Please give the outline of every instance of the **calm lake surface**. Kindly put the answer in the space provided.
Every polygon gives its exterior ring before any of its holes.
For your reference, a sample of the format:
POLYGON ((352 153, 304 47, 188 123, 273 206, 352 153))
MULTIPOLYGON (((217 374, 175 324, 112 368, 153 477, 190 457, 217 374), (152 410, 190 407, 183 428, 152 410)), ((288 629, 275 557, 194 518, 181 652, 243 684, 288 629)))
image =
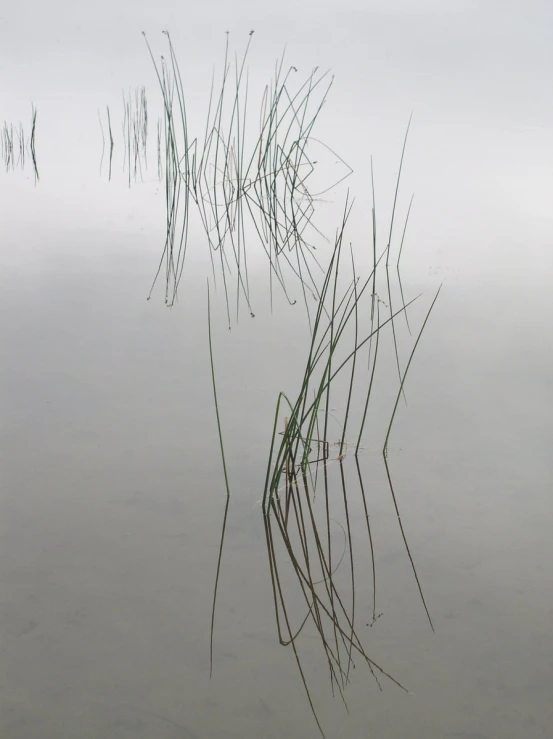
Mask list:
MULTIPOLYGON (((0 172, 0 735, 1 739, 307 739, 320 736, 292 647, 279 645, 261 500, 278 392, 297 396, 310 339, 305 308, 296 283, 291 306, 277 288, 270 310, 267 262, 254 235, 248 240, 253 319, 244 306, 229 332, 221 282, 211 296, 215 369, 231 494, 219 580, 210 678, 210 624, 226 499, 209 364, 206 278, 212 275, 206 239, 197 222, 191 227, 186 265, 176 305, 164 306, 163 276, 147 301, 165 239, 165 194, 156 159, 156 126, 163 109, 155 72, 140 32, 147 29, 155 58, 168 51, 160 30, 170 25, 190 105, 190 127, 203 131, 214 62, 221 72, 226 28, 231 30, 230 58, 241 55, 255 27, 247 80, 255 131, 263 96, 287 41, 286 64, 296 65, 303 81, 316 64, 337 74, 317 128, 313 156, 323 163, 316 204, 319 258, 326 266, 348 189, 356 200, 345 239, 353 244, 360 276, 372 259, 371 154, 375 170, 378 237, 385 247, 401 149, 410 112, 415 107, 392 241, 397 250, 412 191, 416 193, 400 272, 406 301, 423 294, 409 309, 412 336, 402 315, 395 321, 402 368, 433 296, 443 286, 412 363, 390 437, 388 461, 402 521, 435 632, 429 624, 403 541, 381 452, 399 384, 392 333, 385 333, 357 472, 353 450, 365 396, 353 393, 345 460, 337 462, 348 383, 337 384, 330 401, 328 488, 333 507, 329 537, 340 559, 332 575, 352 606, 343 490, 347 487, 355 581, 355 626, 366 653, 408 691, 355 660, 342 703, 312 622, 294 640, 317 717, 328 739, 550 739, 553 734, 553 337, 551 186, 553 182, 550 7, 518 15, 514 5, 421 2, 421 10, 347 0, 337 9, 282 0, 268 15, 248 1, 180 6, 98 1, 95 5, 54 3, 30 13, 17 6, 0 18, 0 52, 6 68, 18 70, 3 81, 1 118, 30 127, 31 101, 37 107, 37 184, 30 159, 0 172), (130 178, 122 106, 145 85, 151 126, 147 152, 130 178), (373 575, 359 475, 365 491, 373 538, 378 619, 372 625, 373 575), (116 140, 109 162, 107 105, 116 140)), ((281 546, 286 603, 296 630, 306 615, 305 603, 281 546)), ((377 294, 387 304, 387 285, 379 281, 377 294)), ((401 303, 394 271, 393 306, 401 303)), ((365 357, 357 370, 368 376, 365 357)))
MULTIPOLYGON (((172 310, 145 298, 154 260, 132 255, 133 243, 115 239, 110 258, 94 254, 93 243, 109 243, 109 234, 97 234, 69 248, 50 241, 48 255, 27 270, 5 269, 2 278, 2 485, 0 537, 1 735, 11 739, 93 737, 313 737, 317 733, 292 652, 278 645, 260 501, 276 391, 290 384, 303 360, 304 315, 299 305, 271 316, 266 306, 255 319, 244 318, 229 334, 221 320, 214 337, 232 494, 215 629, 213 678, 209 681, 209 630, 211 603, 224 504, 224 493, 208 369, 204 289, 191 288, 172 310)), ((384 681, 382 693, 367 670, 359 666, 346 692, 349 716, 331 688, 315 635, 306 633, 301 646, 303 665, 321 722, 329 737, 548 737, 553 718, 551 695, 553 653, 551 456, 551 295, 538 290, 517 291, 455 284, 444 287, 413 366, 406 407, 402 407, 389 454, 402 515, 436 632, 429 629, 397 528, 378 445, 369 443, 360 458, 373 522, 381 617, 373 628, 359 627, 369 654, 413 694, 384 681)), ((369 559, 356 570, 359 601, 371 588, 369 559)), ((355 531, 364 514, 355 501, 351 511, 355 531)), ((354 471, 353 457, 345 457, 346 475, 354 471)), ((331 466, 330 481, 339 496, 338 480, 331 466)))

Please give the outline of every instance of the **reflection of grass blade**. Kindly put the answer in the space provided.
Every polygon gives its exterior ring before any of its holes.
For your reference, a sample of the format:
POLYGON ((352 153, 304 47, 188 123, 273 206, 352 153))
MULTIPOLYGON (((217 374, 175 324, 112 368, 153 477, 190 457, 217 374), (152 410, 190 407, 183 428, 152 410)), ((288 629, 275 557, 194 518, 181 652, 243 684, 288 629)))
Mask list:
POLYGON ((210 640, 210 676, 212 675, 213 665, 213 642, 214 626, 217 594, 226 526, 230 497, 230 491, 227 470, 224 448, 216 386, 214 362, 211 326, 211 312, 209 282, 208 283, 208 334, 211 372, 213 391, 221 456, 223 468, 226 492, 226 503, 217 566, 213 597, 211 621, 210 640))
POLYGON ((372 574, 373 584, 373 592, 372 623, 371 625, 375 623, 377 619, 376 610, 376 571, 373 541, 372 532, 368 510, 364 486, 358 459, 357 455, 355 455, 355 461, 360 487, 368 533, 371 557, 372 574))
POLYGON ((411 565, 423 605, 430 625, 433 631, 435 631, 428 607, 425 600, 421 585, 415 565, 408 543, 401 517, 388 463, 387 456, 383 455, 387 478, 400 529, 404 543, 411 565))
MULTIPOLYGON (((315 509, 315 501, 306 475, 295 471, 293 465, 287 466, 286 499, 283 504, 282 497, 274 496, 270 503, 270 514, 264 517, 270 575, 279 643, 284 646, 291 646, 310 707, 321 733, 323 732, 308 685, 307 676, 301 660, 299 639, 308 623, 314 628, 328 666, 332 692, 337 691, 347 710, 344 691, 349 681, 350 668, 355 667, 354 654, 363 659, 381 690, 379 675, 387 677, 404 690, 403 686, 368 656, 355 629, 355 580, 353 535, 350 527, 349 498, 342 461, 339 469, 345 517, 345 528, 338 522, 346 540, 345 549, 349 551, 351 594, 351 605, 349 609, 334 577, 342 559, 334 567, 330 526, 328 477, 326 460, 324 464, 325 488, 322 523, 327 535, 321 535, 315 509), (299 598, 305 609, 297 624, 293 626, 282 579, 279 572, 280 567, 277 546, 294 573, 299 598)), ((370 528, 367 516, 371 554, 374 555, 370 528)), ((373 623, 377 620, 373 598, 373 623)), ((364 498, 361 474, 358 466, 358 473, 364 498)), ((373 555, 373 591, 375 581, 373 555)))
MULTIPOLYGON (((328 73, 319 74, 316 68, 297 89, 291 90, 291 74, 295 67, 283 72, 284 55, 277 64, 274 77, 263 98, 259 135, 246 139, 248 103, 248 74, 246 63, 252 38, 250 34, 243 57, 231 56, 227 32, 223 70, 219 90, 212 83, 203 141, 189 140, 183 86, 175 51, 168 33, 164 31, 170 48, 169 59, 157 63, 146 40, 163 97, 166 123, 166 181, 167 235, 154 285, 166 260, 166 299, 169 305, 174 303, 182 273, 187 241, 189 218, 188 205, 190 196, 197 209, 207 237, 215 285, 215 252, 219 252, 217 260, 227 308, 227 318, 230 327, 230 290, 235 286, 236 317, 243 297, 251 314, 246 237, 252 226, 269 261, 269 297, 272 305, 274 282, 278 282, 291 305, 296 302, 289 295, 285 284, 288 270, 299 279, 306 307, 308 294, 318 297, 318 289, 311 270, 312 263, 318 264, 314 245, 307 243, 307 230, 324 238, 314 222, 314 197, 309 193, 308 180, 316 168, 308 152, 309 141, 316 141, 334 155, 348 171, 340 181, 351 174, 351 168, 329 147, 311 136, 333 80, 323 89, 328 73), (228 92, 233 65, 235 80, 233 93, 228 92), (173 98, 180 114, 180 123, 173 110, 173 98), (177 221, 180 225, 180 241, 176 236, 177 221), (235 266, 236 270, 234 281, 228 277, 235 266)), ((138 112, 135 124, 135 156, 147 121, 145 97, 137 93, 136 104, 138 112)))
POLYGON ((349 679, 350 668, 352 664, 352 656, 353 642, 355 630, 354 626, 355 620, 355 585, 354 562, 352 538, 351 532, 347 492, 342 459, 339 462, 341 482, 347 531, 347 537, 350 559, 351 593, 352 600, 351 605, 351 622, 350 645, 348 653, 348 665, 346 675, 346 683, 349 679))
POLYGON ((30 140, 31 157, 32 159, 35 179, 35 183, 40 180, 38 169, 36 155, 36 146, 35 142, 36 138, 36 130, 37 110, 33 104, 32 109, 32 126, 30 140))
POLYGON ((15 128, 12 122, 8 125, 7 121, 4 121, 4 125, 0 132, 0 155, 4 161, 4 165, 7 173, 11 168, 12 172, 18 166, 23 170, 25 169, 25 160, 30 154, 35 178, 35 186, 40 178, 38 172, 38 168, 36 158, 36 125, 37 111, 34 105, 31 103, 31 133, 28 139, 25 138, 25 131, 21 122, 15 128))
POLYGON ((214 400, 216 415, 218 432, 225 484, 226 492, 227 496, 230 496, 230 491, 225 457, 223 439, 217 395, 215 375, 212 341, 211 322, 211 311, 210 300, 209 281, 208 284, 208 333, 209 343, 210 361, 214 400))
POLYGON ((214 629, 216 607, 218 588, 219 583, 222 560, 223 549, 226 531, 230 501, 230 496, 227 495, 224 512, 219 547, 216 572, 213 595, 211 616, 210 637, 210 678, 212 677, 213 669, 213 651, 214 629))
POLYGON ((411 553, 408 544, 401 518, 396 496, 387 459, 388 453, 388 443, 399 401, 411 362, 429 317, 432 310, 441 290, 441 285, 431 304, 421 328, 413 348, 406 367, 396 399, 386 436, 382 452, 388 481, 400 529, 418 587, 421 599, 427 615, 428 620, 433 631, 434 627, 429 612, 411 553))
MULTIPOLYGON (((269 557, 271 565, 271 574, 275 606, 275 610, 280 633, 280 623, 278 620, 279 607, 278 602, 282 610, 289 638, 288 642, 291 644, 310 707, 320 733, 324 739, 325 735, 319 720, 308 686, 296 645, 296 636, 293 634, 282 590, 281 583, 278 573, 278 568, 273 564, 275 560, 274 555, 274 548, 269 518, 265 518, 265 526, 268 545, 269 557)), ((283 641, 281 636, 281 643, 283 641)))

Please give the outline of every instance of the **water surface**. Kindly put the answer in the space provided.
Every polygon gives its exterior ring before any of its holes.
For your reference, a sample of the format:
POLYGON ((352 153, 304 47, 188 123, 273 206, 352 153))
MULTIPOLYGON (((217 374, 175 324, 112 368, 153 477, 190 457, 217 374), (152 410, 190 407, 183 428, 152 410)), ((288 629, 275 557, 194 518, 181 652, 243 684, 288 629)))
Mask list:
MULTIPOLYGON (((275 391, 291 384, 303 358, 304 321, 291 309, 243 320, 230 336, 222 321, 215 333, 223 426, 227 429, 232 497, 215 630, 213 679, 209 681, 209 631, 211 600, 224 502, 224 492, 207 366, 204 290, 192 288, 174 310, 145 298, 150 262, 115 242, 110 262, 88 257, 81 268, 76 253, 50 246, 53 263, 2 280, 3 378, 1 572, 1 734, 7 737, 245 737, 316 736, 316 730, 292 653, 277 641, 260 502, 275 391)), ((381 693, 365 667, 359 665, 346 692, 350 714, 332 694, 316 636, 307 632, 301 644, 303 664, 318 712, 328 737, 546 737, 552 720, 550 678, 553 667, 551 583, 551 463, 548 455, 551 347, 547 338, 550 296, 452 285, 444 289, 410 376, 407 408, 402 406, 391 444, 390 460, 405 525, 437 633, 429 629, 397 528, 377 443, 370 435, 361 462, 373 524, 381 617, 374 627, 359 626, 369 654, 411 690, 409 696, 388 682, 381 693)), ((356 564, 358 602, 370 599, 370 566, 356 564)), ((351 496, 354 539, 363 548, 360 499, 351 496)), ((353 459, 345 458, 347 478, 354 481, 353 459)), ((339 496, 336 466, 329 474, 339 496)))

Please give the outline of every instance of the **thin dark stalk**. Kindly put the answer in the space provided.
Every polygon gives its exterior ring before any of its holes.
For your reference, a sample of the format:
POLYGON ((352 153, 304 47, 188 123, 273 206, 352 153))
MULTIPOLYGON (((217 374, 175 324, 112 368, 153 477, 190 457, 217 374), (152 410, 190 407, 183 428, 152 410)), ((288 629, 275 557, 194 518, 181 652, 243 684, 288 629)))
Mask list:
POLYGON ((102 150, 100 166, 100 175, 101 177, 105 150, 105 140, 104 131, 102 123, 99 108, 98 111, 98 119, 101 130, 102 138, 102 150))
POLYGON ((355 452, 355 457, 357 458, 360 446, 362 436, 366 420, 368 408, 372 390, 378 354, 380 331, 379 304, 377 304, 377 319, 376 342, 371 374, 361 424, 355 452))
MULTIPOLYGON (((356 366, 357 352, 352 359, 352 368, 344 421, 342 435, 339 452, 339 459, 343 458, 343 452, 346 435, 349 413, 351 402, 356 366)), ((358 340, 358 306, 357 281, 353 251, 350 244, 352 265, 354 292, 354 346, 357 346, 358 340)))
POLYGON ((343 467, 343 462, 340 458, 339 462, 341 483, 347 531, 347 538, 348 542, 350 559, 351 593, 352 598, 351 615, 351 625, 350 646, 348 654, 348 665, 346 675, 346 682, 349 678, 350 668, 352 664, 352 657, 353 641, 355 630, 355 582, 354 565, 353 546, 351 532, 347 492, 343 467))
POLYGON ((112 167, 113 152, 114 146, 114 141, 112 133, 111 120, 109 106, 106 106, 107 117, 108 123, 108 130, 110 143, 109 158, 109 168, 108 181, 111 181, 112 167))
POLYGON ((30 140, 31 158, 32 158, 35 180, 35 185, 40 179, 38 170, 36 154, 36 129, 37 111, 36 107, 32 104, 32 124, 30 140))
POLYGON ((356 454, 355 461, 361 492, 367 527, 369 542, 371 558, 373 589, 372 620, 373 625, 377 619, 376 610, 376 569, 374 551, 372 532, 368 510, 364 485, 358 458, 356 454))
POLYGON ((226 531, 230 501, 230 496, 227 495, 225 505, 221 535, 219 546, 216 572, 213 595, 210 632, 210 680, 213 672, 213 653, 214 631, 216 604, 221 569, 223 549, 226 531))
POLYGON ((397 262, 398 268, 401 258, 403 249, 404 241, 408 223, 411 210, 414 197, 414 194, 413 194, 410 201, 406 218, 399 250, 397 262))
POLYGON ((388 443, 399 401, 405 380, 412 360, 421 337, 426 325, 431 312, 439 295, 442 286, 440 286, 430 306, 415 343, 405 370, 391 417, 382 452, 388 481, 400 529, 418 587, 421 599, 427 615, 428 620, 433 631, 434 627, 430 615, 422 590, 412 555, 409 548, 400 513, 395 492, 387 459, 388 453, 388 443))
MULTIPOLYGON (((397 263, 396 267, 397 267, 398 282, 400 290, 401 297, 403 305, 405 305, 405 302, 399 266, 402 253, 408 223, 414 196, 412 195, 409 206, 406 218, 401 241, 398 257, 397 263)), ((405 311, 405 317, 408 330, 411 335, 411 330, 407 311, 405 311)))
POLYGON ((211 678, 213 667, 213 642, 216 602, 221 566, 225 532, 230 498, 230 490, 225 456, 223 439, 217 394, 214 363, 211 323, 211 312, 209 282, 207 283, 208 297, 208 331, 210 362, 213 392, 221 456, 226 492, 226 503, 224 515, 222 533, 220 543, 213 597, 211 620, 210 641, 210 676, 211 678))

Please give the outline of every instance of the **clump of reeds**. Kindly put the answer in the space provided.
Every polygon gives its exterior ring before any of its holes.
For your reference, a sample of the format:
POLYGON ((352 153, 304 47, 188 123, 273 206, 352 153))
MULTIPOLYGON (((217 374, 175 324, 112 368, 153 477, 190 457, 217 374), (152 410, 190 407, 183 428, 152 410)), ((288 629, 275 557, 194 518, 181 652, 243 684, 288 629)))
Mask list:
POLYGON ((300 657, 298 638, 309 621, 316 630, 328 665, 332 687, 343 697, 355 656, 365 661, 378 683, 378 674, 390 676, 370 659, 364 650, 355 628, 355 560, 349 509, 351 492, 346 486, 343 466, 347 449, 346 436, 351 427, 350 412, 353 404, 363 409, 358 429, 354 433, 356 466, 368 537, 366 545, 360 545, 364 558, 369 551, 372 569, 373 595, 371 625, 379 618, 376 602, 376 574, 372 536, 367 503, 358 457, 370 399, 374 386, 381 333, 390 330, 399 377, 382 448, 382 456, 390 493, 402 538, 424 609, 432 629, 432 622, 407 538, 391 473, 388 456, 389 440, 412 361, 439 293, 433 298, 410 351, 406 364, 402 368, 394 322, 401 313, 405 316, 411 334, 406 310, 417 298, 405 302, 399 267, 412 200, 405 221, 396 268, 402 305, 394 311, 391 298, 390 249, 401 169, 400 165, 388 242, 378 255, 376 243, 376 218, 373 182, 373 267, 362 279, 356 268, 352 250, 349 276, 341 275, 350 260, 344 260, 344 235, 351 208, 348 199, 323 283, 307 349, 305 367, 298 391, 293 398, 281 391, 277 399, 262 503, 278 633, 281 644, 292 646, 311 709, 322 732, 300 657), (331 460, 339 465, 340 484, 335 496, 343 501, 344 550, 338 558, 331 547, 330 485, 328 473, 331 460), (291 624, 280 575, 276 541, 287 564, 292 565, 305 607, 305 616, 299 624, 291 624), (346 374, 341 438, 333 460, 328 430, 332 393, 341 374, 346 374), (350 576, 350 600, 348 606, 335 581, 334 574, 347 554, 350 576), (386 316, 381 316, 380 306, 382 302, 376 292, 376 278, 379 271, 384 273, 388 299, 386 316), (359 353, 368 344, 369 352, 366 370, 360 371, 359 353), (322 500, 314 494, 321 479, 324 486, 322 500), (362 329, 369 315, 369 326, 362 329))
POLYGON ((13 170, 17 168, 24 169, 26 161, 26 155, 30 156, 35 178, 35 184, 39 179, 36 152, 36 127, 37 111, 34 105, 32 105, 31 120, 31 135, 26 139, 22 123, 15 126, 11 123, 4 122, 2 129, 0 131, 0 153, 2 157, 6 171, 13 170))
MULTIPOLYGON (((123 159, 122 167, 127 176, 128 187, 139 179, 143 180, 144 172, 147 168, 147 148, 149 125, 148 104, 145 86, 141 86, 127 92, 122 91, 123 115, 121 124, 123 159)), ((109 140, 108 165, 108 180, 111 180, 113 157, 115 144, 113 132, 110 108, 106 105, 105 118, 109 140)), ((98 110, 98 116, 102 139, 102 150, 100 166, 100 174, 102 174, 106 145, 106 138, 101 114, 98 110)))
POLYGON ((1 138, 2 156, 6 170, 13 169, 15 168, 14 139, 14 133, 13 124, 8 124, 5 120, 4 123, 1 138))
MULTIPOLYGON (((304 373, 298 395, 293 403, 283 392, 278 397, 263 500, 266 511, 281 482, 286 459, 306 472, 317 425, 322 424, 322 438, 327 441, 327 434, 331 391, 337 377, 349 366, 350 376, 346 407, 342 425, 343 432, 338 456, 343 456, 346 433, 348 426, 352 395, 356 379, 356 358, 361 349, 379 335, 386 326, 392 327, 395 318, 405 311, 416 298, 403 305, 381 321, 378 302, 373 310, 373 303, 379 298, 370 292, 378 268, 388 251, 388 247, 382 252, 363 281, 357 276, 352 255, 352 276, 346 288, 338 291, 344 232, 351 208, 347 203, 342 223, 338 231, 328 269, 320 291, 318 305, 313 324, 304 373), (365 297, 370 303, 364 314, 372 313, 370 325, 365 335, 359 338, 359 311, 365 297), (275 449, 278 421, 281 414, 281 404, 287 405, 288 424, 276 451, 275 449), (354 327, 353 343, 348 328, 353 321, 354 327)), ((369 376, 365 402, 365 410, 357 436, 356 454, 359 449, 360 441, 366 419, 366 409, 373 387, 374 370, 378 356, 378 342, 372 360, 372 370, 369 376)))
MULTIPOLYGON (((251 33, 242 57, 231 62, 227 35, 222 75, 218 88, 213 79, 203 135, 192 136, 189 130, 183 80, 170 35, 166 32, 168 56, 157 61, 147 40, 148 48, 157 76, 164 104, 166 219, 166 239, 155 282, 164 266, 166 302, 174 303, 183 271, 192 204, 206 233, 214 278, 219 275, 225 293, 229 325, 231 318, 231 269, 234 273, 235 312, 238 316, 241 299, 253 316, 249 286, 247 236, 250 230, 268 259, 270 292, 277 283, 291 302, 285 282, 283 264, 298 278, 307 305, 307 295, 317 296, 318 287, 311 270, 317 261, 309 238, 318 231, 313 219, 315 197, 323 194, 310 192, 309 182, 316 167, 308 152, 317 119, 325 103, 332 81, 329 74, 313 70, 303 82, 292 84, 298 70, 294 66, 284 69, 284 57, 277 63, 273 80, 267 85, 261 103, 260 120, 256 133, 248 116, 249 87, 246 63, 252 37, 251 33)), ((352 170, 341 160, 347 177, 352 170)), ((158 154, 161 149, 158 127, 158 154)))
MULTIPOLYGON (((333 694, 337 693, 347 707, 344 692, 357 662, 365 663, 380 689, 380 677, 386 677, 404 690, 403 686, 370 657, 362 643, 356 624, 356 572, 369 563, 372 573, 372 602, 368 626, 375 624, 382 614, 377 609, 377 575, 368 501, 358 459, 370 395, 373 391, 381 332, 391 331, 394 320, 416 300, 402 301, 402 306, 384 318, 380 312, 381 301, 372 288, 377 270, 388 270, 389 245, 375 258, 372 269, 361 278, 350 247, 348 260, 344 255, 344 237, 352 206, 348 198, 325 277, 319 291, 319 300, 312 324, 303 377, 293 401, 283 391, 278 396, 270 445, 262 507, 278 637, 281 644, 292 648, 309 704, 320 732, 324 736, 301 657, 300 637, 309 626, 318 636, 328 670, 333 694), (350 413, 353 403, 363 410, 358 428, 354 430, 357 500, 361 500, 366 526, 367 538, 365 542, 354 541, 351 522, 352 490, 346 483, 344 467, 347 450, 346 436, 351 425, 350 413), (329 440, 330 399, 338 377, 347 375, 341 439, 335 446, 329 440), (287 600, 288 578, 282 579, 282 565, 293 572, 304 611, 298 622, 287 600), (344 537, 343 551, 337 552, 332 542, 331 525, 334 521, 341 529, 344 537), (343 577, 336 579, 338 569, 345 566, 349 571, 349 591, 344 594, 343 577), (363 347, 369 347, 368 365, 358 361, 363 347), (331 462, 336 462, 339 478, 330 482, 331 462), (340 504, 343 514, 341 524, 333 510, 340 504), (322 485, 323 495, 315 495, 322 485)), ((388 460, 388 444, 408 373, 431 312, 438 297, 439 290, 431 303, 412 346, 393 399, 382 450, 388 484, 403 542, 429 623, 433 627, 402 520, 388 460)), ((227 495, 214 590, 211 627, 211 662, 212 666, 215 611, 229 501, 229 490, 214 372, 210 311, 208 301, 208 330, 215 408, 227 495)), ((386 274, 386 286, 390 290, 390 277, 386 274)), ((396 359, 399 352, 394 340, 396 359)))
MULTIPOLYGON (((376 368, 381 358, 381 334, 390 333, 398 379, 381 453, 399 528, 429 623, 433 626, 403 525, 388 458, 389 441, 412 361, 438 295, 433 299, 404 364, 395 322, 400 316, 412 336, 408 310, 417 297, 406 301, 400 275, 400 264, 413 198, 409 204, 393 271, 391 258, 399 190, 409 128, 405 134, 386 243, 378 246, 375 187, 371 161, 372 205, 372 268, 363 274, 356 265, 353 247, 345 248, 345 233, 353 204, 348 195, 327 266, 318 280, 311 267, 321 268, 309 238, 318 231, 314 221, 315 194, 308 186, 316 165, 309 156, 309 141, 333 80, 326 73, 312 72, 302 83, 293 85, 296 68, 285 69, 281 58, 262 98, 259 128, 253 133, 248 119, 249 87, 246 63, 252 34, 241 58, 230 61, 228 35, 220 84, 212 83, 204 133, 193 137, 189 130, 184 85, 171 37, 166 31, 168 55, 157 61, 146 39, 162 95, 164 115, 157 125, 158 176, 164 180, 166 208, 165 243, 152 289, 161 273, 165 274, 165 303, 173 305, 185 265, 191 213, 196 212, 206 234, 214 281, 222 280, 229 326, 233 301, 237 317, 242 300, 253 316, 248 270, 248 234, 252 231, 268 260, 271 293, 276 284, 293 304, 284 273, 293 274, 302 290, 310 328, 302 377, 295 394, 281 392, 277 398, 263 492, 262 505, 279 640, 292 647, 311 708, 322 732, 299 655, 298 638, 310 622, 320 638, 333 687, 342 697, 356 659, 365 662, 377 681, 383 675, 400 684, 368 656, 356 631, 355 555, 350 516, 350 499, 343 468, 348 448, 352 445, 367 528, 363 554, 370 554, 373 588, 371 625, 378 620, 374 550, 365 489, 357 459, 376 386, 376 368), (340 476, 339 495, 343 509, 344 550, 338 557, 331 544, 329 462, 337 461, 340 476), (306 608, 300 624, 292 624, 279 570, 282 554, 291 564, 306 608), (331 400, 342 377, 346 380, 340 437, 333 461, 329 436, 331 400), (350 598, 348 603, 333 577, 344 560, 350 563, 350 598), (316 485, 324 484, 324 494, 317 512, 316 485), (385 301, 376 293, 379 281, 385 284, 385 301), (396 277, 401 302, 397 302, 393 283, 396 277), (359 361, 366 351, 367 363, 359 361)), ((208 334, 215 409, 226 490, 226 502, 214 590, 211 623, 211 665, 216 602, 230 494, 214 370, 210 305, 208 296, 208 334)), ((127 158, 130 163, 130 107, 126 112, 127 158)), ((135 153, 140 138, 134 128, 135 153)))
MULTIPOLYGON (((127 170, 129 188, 131 185, 131 179, 137 180, 137 178, 143 179, 143 167, 147 167, 148 110, 145 86, 141 87, 127 93, 123 92, 123 120, 122 124, 124 157, 123 168, 127 170)), ((108 110, 108 121, 109 119, 109 108, 108 110)))
POLYGON ((338 694, 346 707, 345 691, 353 670, 359 663, 366 665, 380 689, 383 676, 403 689, 407 689, 370 657, 363 645, 357 626, 356 575, 360 569, 365 574, 367 562, 372 570, 373 588, 372 612, 368 626, 372 626, 381 615, 376 611, 376 573, 372 533, 361 469, 357 461, 358 491, 363 502, 368 538, 366 542, 353 541, 350 510, 353 489, 347 485, 342 459, 338 463, 339 482, 329 474, 328 457, 322 443, 322 456, 311 461, 316 470, 314 474, 304 474, 289 461, 285 466, 285 482, 283 492, 270 501, 270 515, 264 516, 264 522, 278 637, 281 645, 291 646, 311 710, 320 732, 324 734, 308 683, 308 676, 302 662, 300 637, 307 629, 318 638, 328 670, 333 694, 338 694), (341 529, 344 543, 337 549, 330 533, 333 523, 341 529), (290 589, 294 584, 303 615, 298 615, 298 599, 289 600, 290 589), (322 479, 323 496, 315 496, 316 478, 322 479), (349 569, 349 578, 336 576, 341 567, 349 569), (343 524, 336 517, 336 508, 342 505, 343 524), (350 583, 346 593, 343 584, 348 578, 350 583))

